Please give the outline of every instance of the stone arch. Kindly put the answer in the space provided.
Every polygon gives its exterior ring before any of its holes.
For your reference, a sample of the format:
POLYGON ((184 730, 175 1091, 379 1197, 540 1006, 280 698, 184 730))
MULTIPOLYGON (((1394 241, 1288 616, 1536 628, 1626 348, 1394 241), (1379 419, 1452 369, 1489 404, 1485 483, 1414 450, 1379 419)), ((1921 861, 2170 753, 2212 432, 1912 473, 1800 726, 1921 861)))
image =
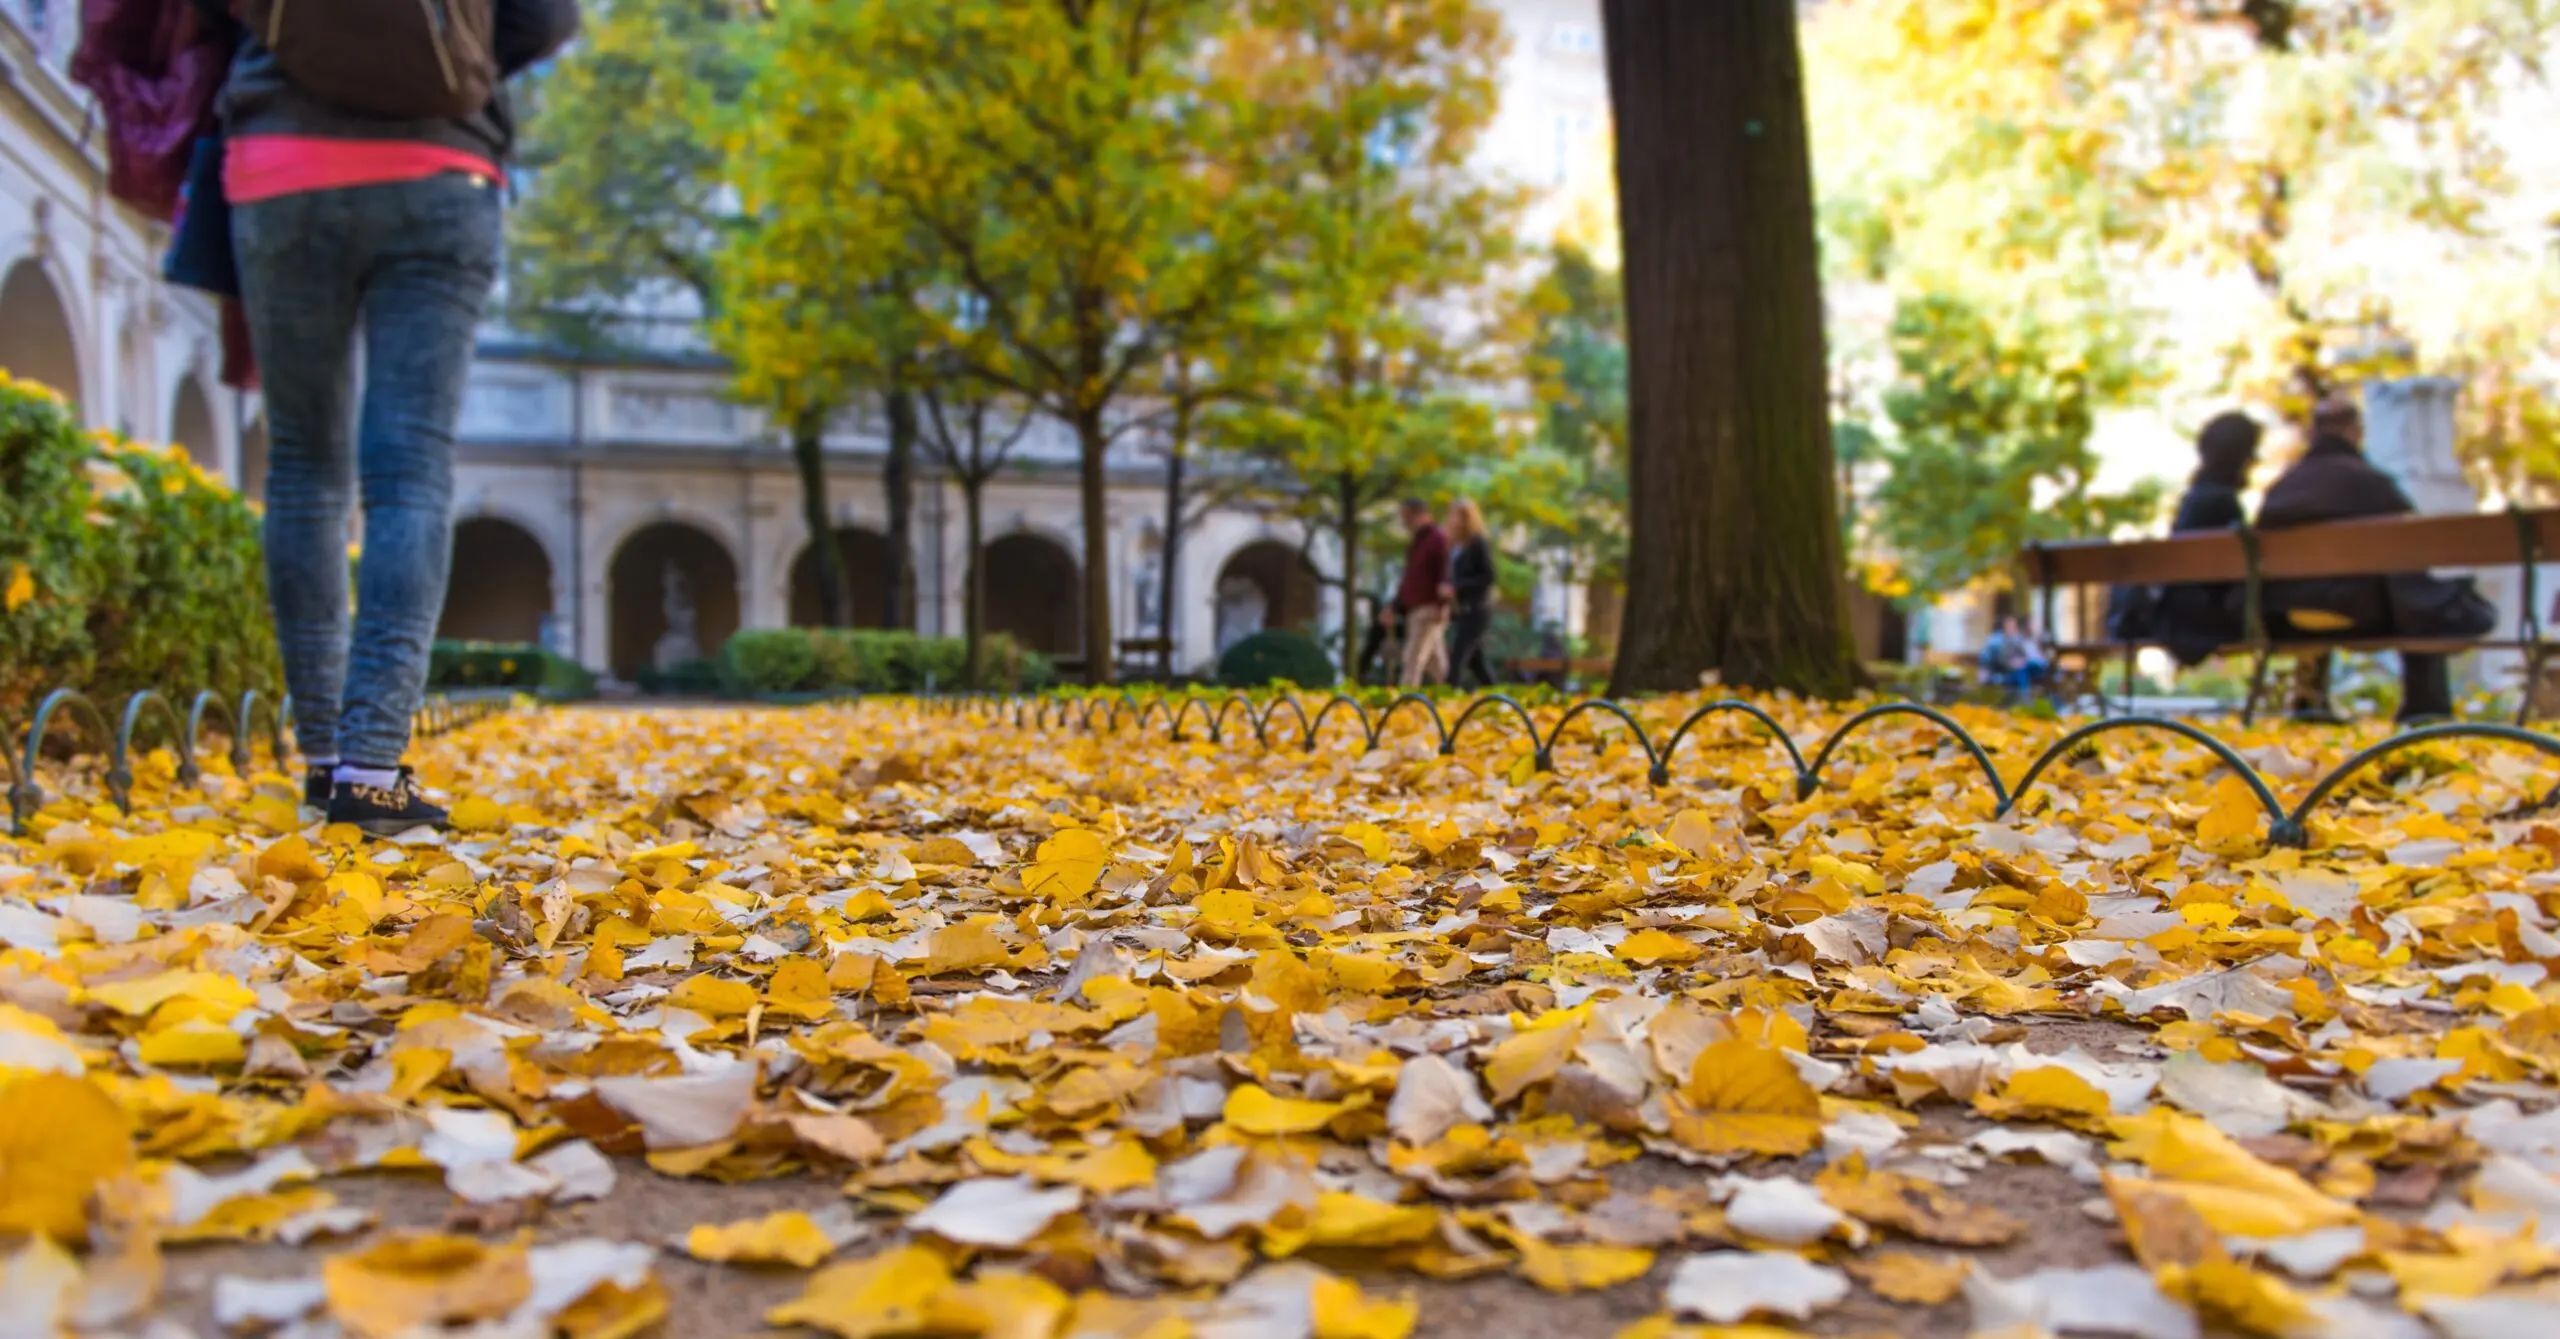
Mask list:
POLYGON ((440 638, 541 646, 553 608, 554 566, 550 555, 534 532, 510 519, 480 514, 460 521, 454 528, 451 575, 437 633, 440 638))
MULTIPOLYGON (((842 526, 832 532, 849 587, 852 627, 881 627, 886 625, 886 573, 892 563, 889 541, 882 532, 859 526, 842 526)), ((821 605, 817 580, 817 551, 813 544, 803 543, 790 564, 788 579, 788 619, 793 627, 823 626, 830 621, 821 605)), ((911 562, 906 575, 908 611, 914 611, 915 571, 911 562)))
POLYGON ((1075 657, 1083 644, 1081 568, 1068 546, 1046 535, 1022 529, 987 542, 981 560, 985 565, 985 629, 1010 635, 1027 648, 1055 656, 1075 657))
POLYGON ((37 381, 62 394, 78 413, 86 407, 90 393, 84 373, 84 363, 67 299, 42 262, 31 257, 17 260, 0 280, 0 368, 16 379, 37 381))
POLYGON ((662 520, 640 526, 618 544, 609 568, 610 668, 617 677, 633 679, 644 669, 668 667, 686 657, 684 648, 669 639, 673 630, 666 615, 668 572, 681 572, 689 588, 694 617, 690 651, 703 658, 715 654, 740 625, 738 566, 728 546, 711 532, 680 520, 662 520))
POLYGON ((218 468, 221 463, 221 447, 218 424, 211 400, 198 377, 190 375, 179 380, 172 402, 168 435, 170 443, 184 449, 189 458, 201 467, 218 468))
POLYGON ((1209 594, 1217 647, 1221 651, 1243 637, 1265 629, 1308 629, 1319 613, 1320 586, 1316 571, 1297 545, 1266 537, 1242 544, 1225 559, 1209 594))

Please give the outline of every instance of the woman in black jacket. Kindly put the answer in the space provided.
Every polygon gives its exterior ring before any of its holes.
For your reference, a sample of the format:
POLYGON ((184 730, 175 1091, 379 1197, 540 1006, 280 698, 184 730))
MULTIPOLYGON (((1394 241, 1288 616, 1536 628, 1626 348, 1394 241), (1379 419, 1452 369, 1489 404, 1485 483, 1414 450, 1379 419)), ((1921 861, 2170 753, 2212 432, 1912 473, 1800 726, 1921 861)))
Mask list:
POLYGON ((1482 649, 1491 624, 1490 600, 1496 581, 1495 563, 1480 510, 1472 499, 1460 498, 1451 503, 1445 528, 1451 544, 1450 583, 1441 593, 1455 607, 1452 623, 1452 682, 1460 687, 1489 687, 1496 681, 1482 649))
MULTIPOLYGON (((2158 641, 2184 666, 2200 663, 2243 635, 2238 586, 2221 583, 2152 587, 2121 606, 2120 621, 2111 618, 2111 633, 2119 640, 2158 641)), ((2176 510, 2172 533, 2227 531, 2246 520, 2243 496, 2264 430, 2245 413, 2229 412, 2212 419, 2198 436, 2198 466, 2176 510)))

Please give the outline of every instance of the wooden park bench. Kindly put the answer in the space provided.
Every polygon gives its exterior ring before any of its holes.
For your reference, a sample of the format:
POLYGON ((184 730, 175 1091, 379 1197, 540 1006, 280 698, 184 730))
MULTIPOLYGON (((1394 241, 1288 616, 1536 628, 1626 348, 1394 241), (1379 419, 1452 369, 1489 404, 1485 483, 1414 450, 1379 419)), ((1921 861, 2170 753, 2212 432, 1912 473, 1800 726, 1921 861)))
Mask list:
POLYGON ((2112 642, 2103 629, 2109 589, 2120 585, 2236 584, 2243 589, 2243 637, 2220 652, 2254 657, 2244 721, 2255 719, 2272 657, 2338 651, 2387 651, 2452 654, 2482 649, 2522 652, 2526 663, 2519 722, 2530 719, 2546 660, 2557 644, 2546 639, 2541 623, 2535 563, 2560 559, 2560 508, 2493 513, 2382 517, 2272 530, 2241 526, 2228 531, 2118 542, 2085 541, 2033 544, 2020 556, 2026 573, 2041 592, 2042 626, 2058 642, 2053 651, 2057 675, 2074 658, 2096 691, 2096 667, 2114 655, 2123 657, 2128 697, 2134 683, 2134 657, 2149 642, 2112 642), (2311 637, 2271 627, 2263 605, 2266 583, 2288 579, 2381 576, 2440 568, 2482 568, 2511 564, 2520 571, 2521 608, 2512 611, 2518 632, 2512 640, 2386 636, 2311 637), (2057 592, 2064 587, 2078 588, 2082 628, 2065 644, 2055 621, 2057 592))

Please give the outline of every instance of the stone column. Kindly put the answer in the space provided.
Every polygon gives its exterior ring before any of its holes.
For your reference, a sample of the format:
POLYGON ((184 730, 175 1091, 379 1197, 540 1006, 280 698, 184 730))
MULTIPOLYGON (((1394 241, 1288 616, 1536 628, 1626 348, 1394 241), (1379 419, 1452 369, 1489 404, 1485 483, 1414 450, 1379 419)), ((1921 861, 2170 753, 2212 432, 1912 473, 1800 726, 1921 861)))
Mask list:
MULTIPOLYGON (((2376 466, 2396 479, 2421 514, 2458 514, 2478 512, 2481 499, 2457 459, 2456 407, 2462 383, 2442 376, 2372 381, 2365 386, 2366 454, 2376 466)), ((2455 660, 2455 691, 2514 686, 2522 658, 2511 652, 2488 652, 2455 660)), ((2468 571, 2501 615, 2497 636, 2510 635, 2521 612, 2522 584, 2513 565, 2468 571)), ((2536 582, 2547 591, 2554 572, 2545 567, 2536 582)))

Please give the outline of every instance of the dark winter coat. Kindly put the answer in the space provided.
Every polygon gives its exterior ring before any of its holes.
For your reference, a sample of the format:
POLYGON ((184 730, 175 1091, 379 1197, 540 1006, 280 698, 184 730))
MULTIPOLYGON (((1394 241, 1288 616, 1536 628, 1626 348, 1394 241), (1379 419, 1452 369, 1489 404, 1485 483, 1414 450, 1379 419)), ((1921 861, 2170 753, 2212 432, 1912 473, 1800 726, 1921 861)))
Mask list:
MULTIPOLYGON (((2258 526, 2267 531, 2341 520, 2408 514, 2416 508, 2394 479, 2373 466, 2357 444, 2343 437, 2323 436, 2268 489, 2259 509, 2258 526)), ((2286 621, 2292 611, 2316 611, 2348 619, 2352 632, 2378 634, 2393 631, 2392 607, 2387 580, 2376 576, 2293 580, 2270 583, 2266 602, 2274 636, 2324 630, 2286 621)))
POLYGON ((1484 607, 1496 583, 1496 568, 1489 544, 1481 535, 1456 546, 1450 561, 1450 584, 1454 589, 1458 612, 1470 612, 1484 607))

